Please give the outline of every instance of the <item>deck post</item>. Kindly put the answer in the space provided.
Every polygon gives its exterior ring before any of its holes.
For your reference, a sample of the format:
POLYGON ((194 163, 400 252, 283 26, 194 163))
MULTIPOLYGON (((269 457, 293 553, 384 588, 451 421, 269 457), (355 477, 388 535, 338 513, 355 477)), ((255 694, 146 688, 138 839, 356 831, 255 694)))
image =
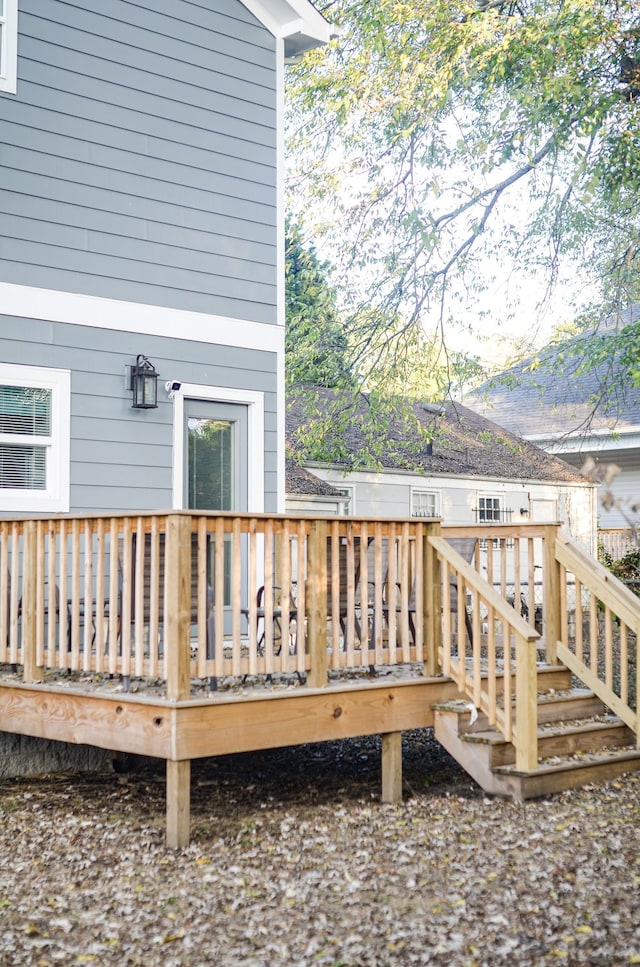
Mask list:
POLYGON ((529 772, 535 770, 538 765, 537 708, 537 682, 536 639, 529 639, 516 633, 515 649, 516 653, 515 710, 515 736, 516 770, 529 772))
POLYGON ((37 556, 38 552, 37 529, 37 521, 25 521, 23 532, 23 574, 22 597, 22 643, 23 677, 25 682, 43 681, 44 669, 37 664, 37 556))
POLYGON ((318 688, 327 686, 327 565, 327 521, 314 520, 311 524, 308 540, 307 559, 307 611, 310 666, 307 678, 308 686, 318 688))
POLYGON ((381 802, 386 803, 402 802, 402 732, 397 732, 381 734, 381 802))
POLYGON ((544 566, 543 589, 543 626, 546 649, 546 659, 549 664, 557 664, 557 644, 561 635, 561 608, 560 595, 561 587, 560 566, 556 559, 556 543, 558 532, 558 524, 549 524, 544 527, 544 566))
MULTIPOLYGON (((167 698, 173 701, 188 700, 190 693, 190 646, 192 517, 185 514, 167 516, 165 550, 165 588, 160 590, 165 596, 165 631, 164 652, 167 698)), ((166 841, 169 848, 181 848, 188 846, 190 831, 190 785, 191 765, 190 760, 166 760, 166 841)))
POLYGON ((166 843, 168 848, 173 849, 183 848, 189 846, 190 830, 190 790, 191 764, 190 760, 183 760, 179 761, 167 760, 166 767, 166 843))
POLYGON ((190 694, 190 627, 191 605, 191 539, 192 519, 190 515, 174 515, 167 516, 165 552, 165 640, 164 644, 167 687, 167 699, 175 701, 188 699, 190 694))
POLYGON ((424 673, 428 678, 438 675, 438 656, 441 645, 441 596, 440 563, 436 553, 429 540, 429 536, 440 536, 441 530, 440 521, 435 521, 427 524, 423 540, 423 555, 424 559, 423 574, 423 606, 425 637, 425 650, 424 673))

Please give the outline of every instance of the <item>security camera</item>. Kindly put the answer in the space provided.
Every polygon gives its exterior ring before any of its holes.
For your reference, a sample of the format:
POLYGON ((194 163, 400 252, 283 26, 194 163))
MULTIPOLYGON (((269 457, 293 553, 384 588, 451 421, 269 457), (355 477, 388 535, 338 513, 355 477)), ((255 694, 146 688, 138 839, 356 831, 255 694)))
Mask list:
POLYGON ((177 380, 170 380, 165 383, 165 388, 168 393, 173 393, 178 392, 181 388, 181 382, 177 380))

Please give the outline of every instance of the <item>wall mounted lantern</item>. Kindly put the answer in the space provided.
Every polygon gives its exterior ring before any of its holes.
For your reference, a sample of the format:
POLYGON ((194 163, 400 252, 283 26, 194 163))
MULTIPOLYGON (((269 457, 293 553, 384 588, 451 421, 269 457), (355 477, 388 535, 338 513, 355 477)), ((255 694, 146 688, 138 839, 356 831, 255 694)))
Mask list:
POLYGON ((157 408, 157 393, 158 373, 153 365, 146 356, 141 354, 137 356, 135 365, 130 367, 130 383, 129 388, 132 392, 132 408, 146 409, 157 408))

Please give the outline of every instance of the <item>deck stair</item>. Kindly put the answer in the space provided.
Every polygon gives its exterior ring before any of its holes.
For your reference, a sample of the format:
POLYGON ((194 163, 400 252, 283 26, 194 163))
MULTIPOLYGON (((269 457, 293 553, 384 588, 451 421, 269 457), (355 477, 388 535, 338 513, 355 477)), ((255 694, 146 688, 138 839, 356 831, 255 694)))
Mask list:
POLYGON ((499 731, 491 727, 484 713, 473 714, 470 702, 454 701, 434 706, 435 737, 487 793, 522 800, 536 798, 598 781, 605 781, 633 771, 640 771, 640 750, 636 747, 634 734, 619 718, 609 712, 591 690, 571 687, 571 674, 568 669, 540 669, 538 678, 538 716, 538 768, 529 772, 516 771, 515 766, 515 750, 499 731))

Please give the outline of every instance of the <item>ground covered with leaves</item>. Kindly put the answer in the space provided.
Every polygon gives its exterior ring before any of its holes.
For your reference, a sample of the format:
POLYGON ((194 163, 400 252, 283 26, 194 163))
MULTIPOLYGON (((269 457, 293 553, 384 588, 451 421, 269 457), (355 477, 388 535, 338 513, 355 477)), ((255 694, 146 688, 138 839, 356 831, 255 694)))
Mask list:
POLYGON ((194 764, 192 787, 192 843, 176 853, 164 847, 164 772, 148 764, 125 775, 76 775, 0 781, 0 965, 88 964, 193 967, 197 965, 379 967, 386 965, 567 965, 587 967, 640 964, 640 776, 524 804, 486 798, 437 744, 429 730, 404 736, 405 802, 395 805, 379 804, 379 741, 371 738, 222 758, 194 764))

